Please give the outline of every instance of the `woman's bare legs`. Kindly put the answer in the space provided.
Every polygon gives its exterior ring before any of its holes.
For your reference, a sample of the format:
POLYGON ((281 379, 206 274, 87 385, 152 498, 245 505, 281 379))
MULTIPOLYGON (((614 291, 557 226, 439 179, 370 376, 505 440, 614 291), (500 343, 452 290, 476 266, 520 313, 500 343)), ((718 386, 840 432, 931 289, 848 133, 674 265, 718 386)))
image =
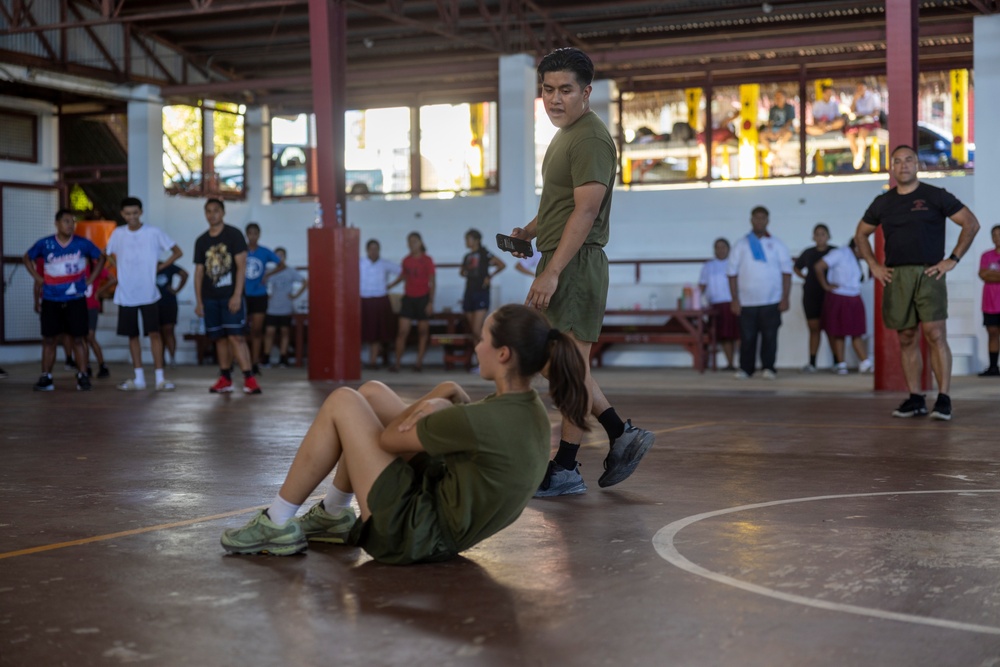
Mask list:
POLYGON ((379 440, 384 427, 375 411, 362 394, 355 390, 345 387, 336 390, 328 397, 302 442, 279 493, 281 498, 294 505, 302 505, 310 494, 330 473, 339 461, 340 465, 334 482, 341 491, 355 492, 361 511, 361 519, 367 519, 370 515, 367 497, 376 479, 396 457, 380 448, 379 440))

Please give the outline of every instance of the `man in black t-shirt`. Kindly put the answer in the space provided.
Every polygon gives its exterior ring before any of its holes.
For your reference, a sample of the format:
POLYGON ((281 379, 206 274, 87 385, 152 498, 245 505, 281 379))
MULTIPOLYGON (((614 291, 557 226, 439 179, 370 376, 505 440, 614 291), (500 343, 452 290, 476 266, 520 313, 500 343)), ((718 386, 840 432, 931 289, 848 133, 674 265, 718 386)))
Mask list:
POLYGON ((231 393, 233 389, 231 369, 233 353, 244 375, 243 391, 248 394, 260 394, 261 390, 252 373, 249 350, 245 338, 247 327, 246 307, 243 296, 246 271, 247 243, 241 231, 224 223, 224 203, 218 199, 209 199, 205 206, 205 215, 210 229, 196 239, 194 256, 195 268, 194 284, 196 299, 196 315, 204 317, 206 334, 215 341, 221 376, 210 389, 210 393, 231 393))
POLYGON ((925 397, 919 393, 921 368, 917 326, 921 326, 930 351, 930 362, 939 391, 931 417, 940 420, 951 420, 952 412, 949 394, 952 358, 947 339, 947 290, 944 275, 953 269, 968 250, 979 228, 975 215, 956 198, 944 189, 921 183, 917 178, 918 156, 913 148, 902 144, 891 153, 889 168, 898 185, 874 200, 859 223, 855 237, 860 256, 868 263, 872 275, 884 286, 882 314, 884 326, 898 332, 903 373, 910 395, 892 414, 903 418, 927 415, 925 397), (885 241, 885 265, 877 261, 868 239, 880 225, 883 230, 885 241), (951 219, 962 228, 953 252, 945 258, 946 218, 951 219))

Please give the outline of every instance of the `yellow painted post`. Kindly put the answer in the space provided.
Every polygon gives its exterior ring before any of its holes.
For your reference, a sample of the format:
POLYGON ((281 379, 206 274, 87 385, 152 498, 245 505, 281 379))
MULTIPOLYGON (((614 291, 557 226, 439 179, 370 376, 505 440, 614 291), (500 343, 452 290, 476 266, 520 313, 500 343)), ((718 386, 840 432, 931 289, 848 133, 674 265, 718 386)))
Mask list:
POLYGON ((952 157, 959 166, 964 166, 968 161, 968 147, 967 143, 968 123, 967 115, 969 78, 967 69, 950 70, 952 118, 952 131, 953 137, 951 151, 952 157))
MULTIPOLYGON (((685 95, 687 106, 687 121, 693 132, 696 133, 700 130, 700 117, 699 110, 702 94, 701 88, 690 88, 685 90, 685 95)), ((688 157, 687 176, 688 179, 697 179, 698 175, 698 157, 688 157)))
POLYGON ((744 84, 739 87, 741 109, 740 113, 739 142, 739 178, 756 178, 760 172, 760 165, 757 158, 758 134, 758 107, 760 91, 760 84, 744 84))

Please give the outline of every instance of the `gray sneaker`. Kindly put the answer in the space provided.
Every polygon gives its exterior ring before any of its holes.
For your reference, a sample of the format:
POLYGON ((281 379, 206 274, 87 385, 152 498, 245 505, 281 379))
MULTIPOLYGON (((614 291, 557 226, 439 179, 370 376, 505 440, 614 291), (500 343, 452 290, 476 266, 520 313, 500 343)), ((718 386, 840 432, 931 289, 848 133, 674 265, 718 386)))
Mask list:
POLYGON ((291 521, 282 526, 275 525, 262 509, 245 526, 225 530, 221 539, 222 546, 228 552, 238 554, 252 554, 267 553, 272 555, 283 556, 296 554, 308 548, 307 540, 298 523, 291 521))
POLYGON ((579 464, 572 470, 565 469, 554 461, 550 461, 546 475, 538 490, 534 494, 535 498, 553 497, 565 495, 574 495, 586 493, 587 488, 579 471, 579 464))
POLYGON ((293 520, 298 524, 309 541, 344 544, 353 526, 357 519, 353 509, 349 507, 342 509, 335 514, 328 513, 321 502, 315 505, 304 515, 293 520))
POLYGON ((605 471, 598 481, 599 486, 603 488, 610 487, 627 479, 635 470, 643 456, 655 442, 655 435, 648 431, 633 426, 629 419, 623 434, 615 440, 604 462, 605 471))

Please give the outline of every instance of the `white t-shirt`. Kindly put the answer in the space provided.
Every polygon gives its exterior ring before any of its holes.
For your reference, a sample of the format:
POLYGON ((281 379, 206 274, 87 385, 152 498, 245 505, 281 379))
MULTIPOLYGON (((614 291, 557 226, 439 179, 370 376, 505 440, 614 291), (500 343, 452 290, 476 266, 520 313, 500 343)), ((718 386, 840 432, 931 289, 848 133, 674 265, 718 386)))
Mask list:
POLYGON ((373 298, 386 296, 388 281, 400 273, 401 269, 398 265, 381 258, 373 263, 367 256, 360 258, 360 298, 373 298))
POLYGON ((854 109, 856 115, 860 117, 863 116, 873 116, 877 115, 880 108, 880 100, 877 94, 871 90, 866 90, 864 94, 859 98, 855 100, 854 109))
POLYGON ((758 261, 754 259, 747 236, 743 236, 734 243, 729 259, 727 275, 737 277, 737 283, 739 299, 742 306, 752 307, 776 304, 782 299, 783 274, 792 274, 792 262, 787 248, 783 242, 771 236, 760 239, 766 261, 758 261))
POLYGON ((840 116, 839 102, 835 98, 828 102, 824 100, 817 101, 813 104, 812 111, 814 120, 819 121, 832 121, 840 116))
POLYGON ((106 248, 106 254, 115 256, 118 283, 114 296, 114 304, 121 306, 141 306, 157 302, 161 296, 156 284, 157 266, 161 255, 170 250, 177 244, 164 232, 158 228, 143 224, 137 231, 131 231, 127 226, 119 226, 113 231, 106 248))
POLYGON ((728 260, 714 259, 703 264, 698 285, 705 285, 705 299, 709 305, 731 302, 731 297, 727 272, 728 260))
POLYGON ((823 258, 828 267, 826 278, 829 283, 838 285, 831 291, 835 294, 852 297, 860 296, 862 274, 858 260, 850 246, 841 246, 827 253, 823 258))

